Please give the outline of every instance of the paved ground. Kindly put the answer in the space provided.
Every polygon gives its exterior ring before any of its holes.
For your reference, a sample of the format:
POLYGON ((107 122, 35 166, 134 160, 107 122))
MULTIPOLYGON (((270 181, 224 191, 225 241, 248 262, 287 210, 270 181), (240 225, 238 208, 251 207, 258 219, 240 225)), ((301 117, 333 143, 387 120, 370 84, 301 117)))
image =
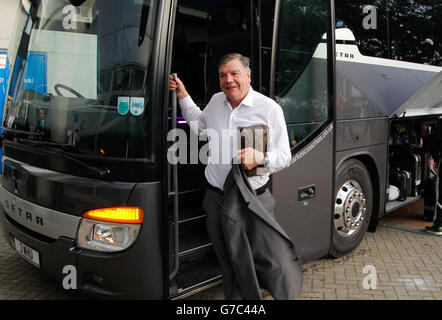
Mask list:
MULTIPOLYGON (((359 247, 352 253, 346 256, 335 260, 329 259, 322 259, 303 265, 303 289, 299 299, 378 299, 382 300, 421 299, 435 299, 442 300, 442 238, 430 235, 422 234, 380 226, 375 234, 368 233, 359 247), (372 286, 376 285, 376 289, 364 289, 364 279, 367 275, 371 280, 366 279, 366 286, 372 286), (369 265, 375 267, 364 274, 363 269, 369 265)), ((13 251, 0 234, 0 299, 35 299, 44 300, 61 299, 65 300, 84 299, 89 298, 77 291, 66 291, 57 283, 45 277, 34 267, 22 259, 13 251)), ((188 299, 197 299, 216 300, 224 298, 220 284, 201 293, 188 297, 188 299)), ((267 293, 265 299, 272 299, 267 293)))
POLYGON ((83 299, 88 298, 78 292, 68 292, 62 288, 60 284, 44 276, 36 267, 25 261, 15 252, 11 249, 10 244, 4 240, 3 231, 0 227, 0 300, 17 300, 21 299, 32 300, 75 299, 83 299))
MULTIPOLYGON (((341 299, 389 300, 418 299, 442 300, 442 238, 434 236, 405 231, 387 227, 379 227, 376 233, 368 233, 361 244, 353 253, 338 259, 322 259, 303 265, 303 289, 299 299, 307 300, 314 299, 326 299, 330 300, 341 299), (376 274, 376 289, 364 289, 364 278, 374 276, 373 270, 376 274), (376 268, 364 271, 365 266, 372 266, 376 268)), ((221 285, 214 288, 190 297, 188 299, 223 299, 221 285)), ((375 284, 367 280, 366 288, 375 284)), ((271 299, 268 295, 264 298, 271 299)))

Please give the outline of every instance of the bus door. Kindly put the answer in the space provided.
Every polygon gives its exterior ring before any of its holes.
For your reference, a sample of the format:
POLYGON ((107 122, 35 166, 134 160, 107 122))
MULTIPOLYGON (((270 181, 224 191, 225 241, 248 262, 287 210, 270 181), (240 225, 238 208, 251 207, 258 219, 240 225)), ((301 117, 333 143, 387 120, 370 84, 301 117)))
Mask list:
MULTIPOLYGON (((331 201, 333 174, 333 60, 331 34, 332 24, 330 3, 326 1, 251 0, 206 2, 191 0, 178 0, 175 14, 171 72, 176 72, 183 81, 196 104, 203 108, 213 94, 220 91, 216 65, 220 57, 229 52, 238 52, 251 58, 252 86, 264 94, 274 97, 283 109, 287 124, 293 156, 291 166, 273 176, 273 192, 277 201, 276 218, 294 240, 303 261, 328 254, 331 232, 331 201)), ((219 270, 215 261, 210 256, 212 248, 205 229, 205 214, 200 206, 205 191, 204 167, 199 164, 192 164, 192 158, 198 157, 188 141, 187 164, 178 166, 178 199, 173 200, 174 191, 171 187, 169 202, 169 245, 170 297, 182 293, 219 278, 219 270), (175 202, 178 202, 178 220, 174 221, 173 213, 175 202), (175 232, 178 225, 178 236, 175 232)), ((190 131, 178 108, 176 125, 190 136, 190 131)), ((173 171, 171 167, 169 185, 173 185, 173 171)))
MULTIPOLYGON (((270 26, 272 17, 263 15, 262 24, 269 23, 261 29, 268 32, 262 35, 262 64, 270 66, 268 85, 270 94, 282 106, 287 126, 292 154, 291 166, 273 175, 272 190, 277 202, 275 213, 276 218, 292 238, 303 263, 328 254, 330 244, 332 215, 333 163, 334 142, 333 117, 334 104, 333 85, 333 51, 331 1, 325 0, 281 0, 276 2, 274 28, 270 26), (269 29, 274 31, 270 36, 269 29)), ((265 90, 267 80, 263 76, 263 86, 265 90)))
MULTIPOLYGON (((212 1, 190 0, 178 0, 174 14, 173 41, 170 73, 176 73, 185 85, 194 102, 203 110, 214 93, 219 92, 218 61, 224 55, 231 52, 237 52, 251 58, 252 76, 252 86, 258 89, 260 76, 258 52, 257 12, 253 10, 256 0, 220 0, 212 1)), ((207 234, 205 221, 206 215, 202 207, 202 202, 206 188, 204 172, 205 166, 200 155, 201 148, 206 147, 207 141, 201 141, 191 133, 190 126, 183 117, 178 105, 176 119, 172 118, 173 110, 169 108, 168 130, 175 126, 184 133, 187 140, 179 140, 180 145, 185 145, 185 159, 181 157, 175 170, 170 164, 168 172, 169 198, 168 204, 169 234, 169 271, 170 285, 169 296, 173 297, 187 292, 220 279, 220 273, 210 240, 207 234), (175 175, 177 179, 177 188, 174 187, 175 175)))

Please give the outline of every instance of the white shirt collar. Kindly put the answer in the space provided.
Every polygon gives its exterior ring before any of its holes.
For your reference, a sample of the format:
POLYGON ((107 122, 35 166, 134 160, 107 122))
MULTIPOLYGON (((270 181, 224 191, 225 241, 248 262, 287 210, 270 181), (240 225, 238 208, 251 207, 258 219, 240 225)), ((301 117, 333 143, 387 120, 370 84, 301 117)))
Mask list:
MULTIPOLYGON (((251 107, 253 106, 253 97, 254 91, 252 87, 250 86, 249 90, 245 98, 243 99, 238 107, 242 105, 248 106, 251 107)), ((231 107, 230 102, 228 101, 226 96, 224 94, 224 100, 227 105, 231 107)))

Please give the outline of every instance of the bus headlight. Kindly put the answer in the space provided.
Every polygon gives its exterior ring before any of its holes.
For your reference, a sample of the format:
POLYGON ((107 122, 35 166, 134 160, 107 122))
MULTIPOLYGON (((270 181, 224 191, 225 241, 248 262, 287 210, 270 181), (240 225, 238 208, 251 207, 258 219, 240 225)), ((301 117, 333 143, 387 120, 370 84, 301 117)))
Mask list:
POLYGON ((99 251, 112 252, 124 250, 134 243, 138 236, 141 225, 144 220, 144 212, 141 208, 135 207, 124 207, 112 207, 95 209, 85 212, 81 221, 77 236, 77 246, 81 248, 99 251))
POLYGON ((114 252, 126 249, 134 243, 138 236, 141 224, 126 224, 105 222, 83 218, 80 224, 77 237, 77 246, 81 248, 98 251, 109 252, 114 252))

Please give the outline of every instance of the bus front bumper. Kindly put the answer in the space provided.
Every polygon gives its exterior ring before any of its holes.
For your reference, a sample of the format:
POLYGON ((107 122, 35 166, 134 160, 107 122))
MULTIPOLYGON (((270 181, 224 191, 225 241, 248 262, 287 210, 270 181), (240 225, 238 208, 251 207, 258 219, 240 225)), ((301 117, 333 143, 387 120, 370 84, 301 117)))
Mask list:
POLYGON ((38 268, 44 273, 60 282, 60 286, 67 290, 77 289, 98 298, 125 299, 162 299, 162 284, 161 261, 151 261, 159 259, 149 259, 148 255, 149 249, 142 241, 138 241, 130 248, 122 252, 112 253, 102 253, 76 248, 74 239, 63 237, 56 239, 49 238, 24 227, 9 216, 0 205, 0 224, 3 229, 3 235, 12 248, 23 258, 38 268))

